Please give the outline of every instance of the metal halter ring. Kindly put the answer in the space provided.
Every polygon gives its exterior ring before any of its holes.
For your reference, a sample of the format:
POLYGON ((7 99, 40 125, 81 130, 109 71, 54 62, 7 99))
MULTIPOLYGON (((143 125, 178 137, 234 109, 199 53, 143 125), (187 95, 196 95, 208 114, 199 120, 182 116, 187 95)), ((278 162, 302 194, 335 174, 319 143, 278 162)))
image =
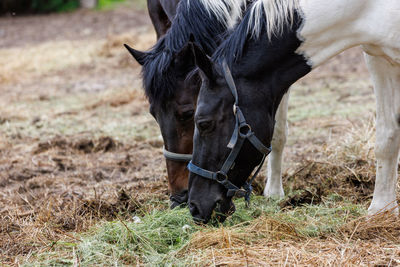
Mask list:
POLYGON ((216 181, 220 183, 221 183, 226 180, 228 180, 228 175, 221 171, 217 171, 219 172, 216 172, 216 181))
POLYGON ((242 138, 245 138, 249 136, 250 134, 251 136, 252 130, 250 125, 246 123, 246 124, 243 125, 239 127, 239 133, 242 138))

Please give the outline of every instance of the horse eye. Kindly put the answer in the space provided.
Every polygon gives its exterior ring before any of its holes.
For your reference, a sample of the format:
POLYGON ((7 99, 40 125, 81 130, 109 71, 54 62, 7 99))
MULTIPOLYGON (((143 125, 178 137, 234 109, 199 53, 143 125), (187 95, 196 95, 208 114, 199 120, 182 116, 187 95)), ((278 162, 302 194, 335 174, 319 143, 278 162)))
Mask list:
POLYGON ((213 128, 213 121, 209 120, 203 120, 205 121, 201 121, 197 123, 197 126, 201 133, 202 132, 211 131, 213 128))
POLYGON ((181 122, 187 121, 193 119, 194 114, 194 110, 188 110, 190 111, 183 112, 183 114, 179 116, 179 121, 183 121, 181 122))

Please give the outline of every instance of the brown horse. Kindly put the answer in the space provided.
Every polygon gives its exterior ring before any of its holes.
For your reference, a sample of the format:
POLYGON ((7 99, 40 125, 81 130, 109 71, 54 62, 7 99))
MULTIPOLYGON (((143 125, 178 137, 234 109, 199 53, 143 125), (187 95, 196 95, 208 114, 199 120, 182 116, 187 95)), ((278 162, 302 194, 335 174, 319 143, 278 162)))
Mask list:
MULTIPOLYGON (((193 112, 189 111, 189 115, 182 114, 179 120, 182 123, 176 124, 176 126, 170 128, 182 129, 177 131, 183 139, 179 142, 181 145, 178 151, 187 152, 180 154, 170 152, 164 148, 164 154, 166 158, 170 196, 171 202, 171 209, 183 203, 185 203, 187 198, 186 195, 188 183, 187 179, 188 175, 186 168, 187 161, 191 159, 193 127, 194 128, 191 118, 193 112), (188 120, 182 117, 185 116, 190 118, 188 120)), ((171 25, 176 13, 177 6, 180 0, 148 0, 147 3, 149 15, 156 32, 157 40, 158 40, 166 34, 171 25)), ((177 103, 182 103, 189 102, 189 108, 191 111, 194 101, 190 94, 184 93, 188 90, 179 90, 175 98, 177 103)), ((157 121, 157 116, 153 114, 155 109, 151 109, 153 115, 157 121)), ((171 135, 177 135, 173 130, 171 135)), ((161 132, 171 132, 167 130, 161 132)), ((194 96, 197 97, 197 92, 194 96)))

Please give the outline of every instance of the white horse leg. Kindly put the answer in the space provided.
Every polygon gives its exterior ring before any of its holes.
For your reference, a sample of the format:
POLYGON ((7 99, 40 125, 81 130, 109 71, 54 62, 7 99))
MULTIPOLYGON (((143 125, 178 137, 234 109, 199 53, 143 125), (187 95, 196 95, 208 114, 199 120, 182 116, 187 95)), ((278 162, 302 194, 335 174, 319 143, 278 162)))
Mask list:
POLYGON ((396 199, 397 170, 398 166, 400 143, 400 86, 400 66, 396 66, 392 64, 383 57, 370 56, 366 54, 365 56, 367 64, 371 74, 375 90, 377 106, 376 119, 376 143, 375 147, 376 163, 376 178, 373 199, 367 213, 372 215, 384 210, 393 209, 394 213, 398 215, 398 207, 396 199))
POLYGON ((286 143, 288 131, 287 120, 287 112, 288 108, 289 92, 283 97, 276 114, 276 122, 273 135, 272 142, 272 151, 269 156, 267 176, 267 181, 266 186, 264 190, 264 196, 268 198, 269 197, 283 197, 284 193, 282 183, 282 162, 283 150, 286 143))

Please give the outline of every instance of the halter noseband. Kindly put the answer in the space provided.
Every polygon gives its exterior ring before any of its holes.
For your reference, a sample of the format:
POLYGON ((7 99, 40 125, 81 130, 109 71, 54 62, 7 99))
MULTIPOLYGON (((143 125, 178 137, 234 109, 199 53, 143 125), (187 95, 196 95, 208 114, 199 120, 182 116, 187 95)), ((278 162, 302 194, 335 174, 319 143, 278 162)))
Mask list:
POLYGON ((233 111, 236 120, 235 124, 235 128, 231 137, 230 141, 227 146, 231 151, 220 170, 216 172, 209 171, 194 165, 191 160, 188 165, 189 171, 207 179, 215 181, 224 186, 227 190, 227 196, 230 197, 235 196, 240 197, 244 197, 248 205, 250 201, 250 196, 252 191, 252 187, 251 185, 261 169, 266 157, 271 151, 271 147, 264 146, 260 140, 255 135, 250 126, 246 121, 244 116, 238 104, 238 93, 230 70, 225 60, 223 60, 222 65, 225 79, 235 99, 235 102, 233 106, 233 111), (228 172, 232 169, 243 144, 246 139, 261 153, 263 154, 263 158, 258 166, 256 171, 250 179, 243 185, 243 189, 238 187, 228 180, 228 172))
POLYGON ((163 147, 163 154, 166 159, 179 162, 190 162, 192 158, 192 154, 183 154, 171 152, 165 149, 165 147, 163 147))

